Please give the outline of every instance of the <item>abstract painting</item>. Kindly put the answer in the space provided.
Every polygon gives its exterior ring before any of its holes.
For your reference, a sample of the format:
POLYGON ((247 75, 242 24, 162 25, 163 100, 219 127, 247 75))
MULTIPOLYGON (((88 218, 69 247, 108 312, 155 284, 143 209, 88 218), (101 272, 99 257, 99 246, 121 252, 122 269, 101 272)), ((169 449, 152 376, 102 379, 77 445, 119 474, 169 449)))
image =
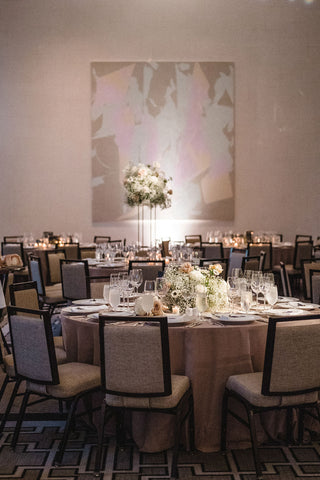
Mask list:
POLYGON ((92 102, 91 107, 92 129, 91 134, 92 156, 92 219, 94 223, 132 219, 136 216, 135 208, 128 207, 124 200, 123 171, 130 162, 134 164, 142 163, 146 164, 159 163, 167 176, 172 176, 172 208, 160 212, 159 218, 213 220, 233 220, 234 213, 234 64, 229 62, 92 62, 91 69, 92 102))

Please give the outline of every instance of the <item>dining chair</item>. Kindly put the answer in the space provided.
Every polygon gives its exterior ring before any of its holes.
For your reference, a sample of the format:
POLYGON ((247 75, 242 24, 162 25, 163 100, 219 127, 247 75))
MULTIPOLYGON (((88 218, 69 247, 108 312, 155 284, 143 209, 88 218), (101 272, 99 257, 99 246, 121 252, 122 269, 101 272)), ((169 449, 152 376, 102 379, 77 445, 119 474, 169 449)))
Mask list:
POLYGON ((283 296, 288 297, 292 297, 292 292, 290 280, 286 267, 287 266, 283 263, 285 262, 280 261, 280 275, 282 290, 283 296))
POLYGON ((40 303, 40 308, 48 307, 50 317, 56 308, 66 303, 66 302, 62 294, 62 289, 61 284, 58 284, 50 286, 45 286, 43 278, 43 274, 42 269, 40 258, 36 255, 30 254, 28 257, 28 262, 30 278, 33 282, 34 280, 37 284, 37 289, 39 297, 40 303))
POLYGON ((319 304, 320 304, 320 273, 318 269, 313 269, 313 268, 309 270, 310 279, 311 299, 312 303, 319 304))
MULTIPOLYGON (((80 248, 79 243, 67 243, 69 244, 65 244, 61 247, 56 244, 55 250, 56 254, 58 252, 63 252, 65 256, 64 258, 69 259, 80 259, 80 248)), ((58 263, 58 269, 60 273, 59 265, 59 261, 58 263)))
MULTIPOLYGON (((302 441, 304 409, 318 406, 318 393, 320 389, 320 372, 319 368, 320 356, 320 316, 308 315, 295 317, 269 318, 263 372, 246 373, 230 376, 226 383, 222 407, 221 436, 221 451, 226 452, 227 421, 228 413, 240 422, 246 425, 250 430, 253 454, 257 478, 262 479, 262 467, 259 456, 258 446, 255 422, 255 415, 273 410, 287 409, 288 415, 286 419, 290 420, 292 411, 295 407, 300 414, 299 419, 299 432, 298 439, 302 441), (229 399, 240 402, 246 412, 246 420, 238 414, 229 403, 229 399)), ((291 441, 291 430, 288 424, 288 440, 291 441)))
POLYGON ((93 243, 97 243, 95 244, 102 243, 108 243, 111 239, 111 237, 109 236, 96 235, 93 239, 93 243))
POLYGON ((199 264, 199 268, 204 267, 208 268, 210 265, 219 264, 223 267, 223 271, 221 275, 224 280, 227 280, 228 273, 229 259, 227 258, 201 258, 199 264))
POLYGON ((306 235, 300 234, 296 234, 295 238, 295 242, 300 241, 312 241, 312 235, 306 235))
POLYGON ((29 404, 29 398, 31 394, 37 395, 45 399, 54 399, 68 402, 69 408, 65 428, 55 459, 55 464, 59 465, 61 463, 71 427, 75 416, 75 412, 79 399, 90 393, 100 390, 101 386, 100 370, 98 366, 75 362, 58 364, 55 352, 52 330, 48 312, 19 308, 11 306, 8 309, 9 325, 16 377, 19 381, 26 380, 26 387, 11 443, 11 447, 15 449, 26 410, 29 404))
POLYGON ((88 262, 87 260, 74 260, 60 259, 61 276, 63 297, 67 300, 71 302, 72 300, 85 299, 91 297, 91 293, 88 262))
POLYGON ((161 242, 161 254, 162 258, 169 257, 170 255, 169 244, 170 246, 170 240, 165 240, 161 242))
POLYGON ((60 260, 66 258, 66 252, 64 248, 60 248, 62 249, 50 251, 50 250, 45 251, 45 257, 47 274, 46 285, 52 285, 61 283, 60 260))
POLYGON ((24 256, 23 243, 21 242, 1 242, 1 254, 2 256, 15 254, 20 256, 20 257, 24 267, 25 265, 25 260, 24 256))
POLYGON ((165 260, 129 260, 129 264, 128 271, 130 271, 137 268, 142 270, 143 280, 142 284, 139 287, 138 292, 142 293, 144 286, 144 282, 147 280, 156 280, 157 277, 161 276, 162 272, 164 272, 165 268, 165 260))
POLYGON ((202 235, 185 235, 185 244, 193 246, 195 244, 200 247, 202 242, 202 235))
POLYGON ((232 271, 235 267, 240 269, 242 265, 242 258, 248 255, 248 251, 245 249, 237 249, 233 247, 232 246, 230 250, 229 259, 228 276, 232 275, 232 271))
POLYGON ((311 292, 310 275, 309 273, 310 269, 316 270, 320 270, 320 258, 312 258, 311 260, 307 259, 302 260, 301 263, 302 280, 303 286, 303 290, 304 298, 307 299, 311 299, 311 292))
POLYGON ((95 258, 96 256, 96 246, 91 246, 93 247, 80 247, 80 254, 79 259, 83 260, 89 258, 95 258))
POLYGON ((268 272, 272 270, 273 265, 272 254, 272 242, 267 242, 255 243, 249 242, 248 245, 248 256, 253 256, 260 255, 260 251, 264 251, 266 255, 265 256, 264 271, 268 272))
POLYGON ((243 272, 248 270, 257 271, 263 271, 263 267, 261 270, 261 259, 260 255, 256 256, 246 256, 242 258, 241 268, 243 272))
POLYGON ((223 242, 217 242, 213 243, 209 242, 201 242, 202 256, 204 258, 224 258, 223 242))
POLYGON ((178 375, 171 375, 169 343, 167 317, 111 317, 100 314, 99 319, 99 327, 101 378, 102 387, 105 395, 101 410, 101 418, 99 425, 98 445, 95 463, 95 471, 97 475, 105 467, 101 465, 103 449, 104 426, 107 418, 110 414, 115 414, 117 429, 117 443, 123 445, 125 436, 123 418, 126 411, 131 411, 164 413, 174 416, 174 443, 170 476, 177 478, 178 474, 177 464, 182 425, 188 420, 189 432, 189 448, 193 448, 193 400, 191 384, 188 376, 178 375))
POLYGON ((24 236, 25 235, 15 235, 11 236, 4 236, 3 239, 4 243, 19 243, 23 242, 24 236))

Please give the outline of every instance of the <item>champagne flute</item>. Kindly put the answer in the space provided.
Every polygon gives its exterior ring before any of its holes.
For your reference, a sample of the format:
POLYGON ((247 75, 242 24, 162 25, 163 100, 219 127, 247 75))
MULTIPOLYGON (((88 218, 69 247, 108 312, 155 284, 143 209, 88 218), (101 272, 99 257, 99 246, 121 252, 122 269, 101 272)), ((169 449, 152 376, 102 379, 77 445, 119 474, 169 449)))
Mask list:
POLYGON ((106 284, 105 286, 104 284, 103 293, 103 298, 106 303, 110 302, 109 301, 109 294, 110 286, 106 284))

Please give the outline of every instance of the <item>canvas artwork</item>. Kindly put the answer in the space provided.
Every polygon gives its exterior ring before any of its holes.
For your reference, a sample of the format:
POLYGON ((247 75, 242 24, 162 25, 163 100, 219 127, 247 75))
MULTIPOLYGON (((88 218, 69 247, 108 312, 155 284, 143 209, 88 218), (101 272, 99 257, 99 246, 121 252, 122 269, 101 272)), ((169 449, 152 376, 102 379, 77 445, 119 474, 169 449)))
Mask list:
POLYGON ((172 207, 157 214, 159 218, 178 219, 233 220, 234 214, 234 64, 229 62, 92 62, 91 67, 92 101, 91 105, 92 127, 92 216, 93 223, 134 219, 137 210, 126 205, 123 184, 124 169, 130 162, 149 164, 157 161, 166 175, 172 177, 172 207))

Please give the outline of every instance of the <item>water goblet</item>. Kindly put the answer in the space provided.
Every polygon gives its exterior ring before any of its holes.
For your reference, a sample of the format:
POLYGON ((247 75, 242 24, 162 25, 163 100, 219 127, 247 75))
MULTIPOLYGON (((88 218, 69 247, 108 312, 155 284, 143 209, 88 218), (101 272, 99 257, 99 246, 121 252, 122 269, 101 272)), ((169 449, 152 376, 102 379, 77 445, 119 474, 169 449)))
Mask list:
POLYGON ((195 303, 197 310, 198 310, 200 319, 204 318, 203 317, 203 313, 207 310, 208 306, 207 301, 207 294, 204 290, 203 292, 197 292, 196 295, 196 299, 195 303))
POLYGON ((110 286, 106 284, 105 286, 104 284, 103 293, 103 298, 106 303, 110 302, 109 301, 109 294, 110 286))
POLYGON ((269 305, 274 306, 278 300, 278 289, 276 285, 269 285, 269 286, 266 292, 266 299, 269 305))
POLYGON ((234 277, 228 277, 227 282, 227 293, 229 304, 230 302, 231 313, 233 313, 234 307, 234 299, 237 297, 238 293, 238 288, 237 281, 235 281, 234 277))
POLYGON ((252 304, 252 293, 251 288, 247 287, 248 288, 243 288, 241 292, 241 307, 247 314, 252 304))
POLYGON ((114 286, 109 288, 109 302, 112 308, 112 311, 116 311, 114 310, 119 306, 121 298, 120 295, 121 295, 121 291, 119 287, 114 286))
POLYGON ((154 293, 155 291, 155 281, 153 280, 145 280, 144 285, 144 292, 147 293, 154 293))

